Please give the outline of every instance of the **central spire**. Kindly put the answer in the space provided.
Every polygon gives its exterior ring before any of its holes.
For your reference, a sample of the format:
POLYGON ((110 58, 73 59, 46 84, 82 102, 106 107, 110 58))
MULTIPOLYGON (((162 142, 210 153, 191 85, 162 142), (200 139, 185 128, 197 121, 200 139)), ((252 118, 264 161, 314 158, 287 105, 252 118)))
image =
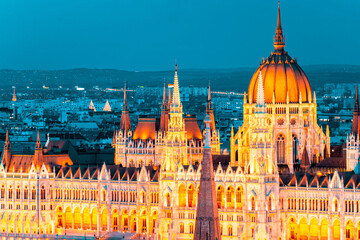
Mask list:
POLYGON ((280 1, 278 1, 278 10, 277 23, 276 34, 274 38, 274 46, 276 51, 280 51, 280 52, 284 51, 285 43, 285 37, 283 36, 283 32, 281 24, 280 6, 280 1))
POLYGON ((177 71, 177 63, 175 66, 174 86, 173 97, 172 104, 176 106, 179 106, 181 104, 180 99, 179 87, 177 71))
POLYGON ((177 71, 177 65, 176 63, 175 67, 174 84, 172 100, 170 110, 170 112, 177 113, 182 113, 182 105, 180 99, 179 85, 177 71))

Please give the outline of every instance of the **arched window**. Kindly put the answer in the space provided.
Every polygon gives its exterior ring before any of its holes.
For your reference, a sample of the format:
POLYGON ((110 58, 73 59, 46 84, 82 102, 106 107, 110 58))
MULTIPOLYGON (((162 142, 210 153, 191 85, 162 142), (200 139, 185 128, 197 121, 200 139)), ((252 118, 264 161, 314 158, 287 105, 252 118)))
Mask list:
POLYGON ((9 194, 8 198, 11 199, 12 199, 13 195, 13 190, 11 185, 9 188, 9 190, 8 194, 9 194))
POLYGON ((36 190, 34 185, 32 188, 32 199, 35 200, 36 198, 36 190))
POLYGON ((233 230, 231 225, 229 225, 228 228, 228 236, 232 236, 233 234, 233 230))
POLYGON ((255 211, 255 198, 253 195, 251 198, 251 210, 254 211, 255 211))
POLYGON ((297 162, 298 148, 298 140, 296 135, 294 133, 292 136, 293 142, 292 140, 293 154, 293 162, 297 162))
POLYGON ((102 201, 106 201, 106 192, 103 188, 102 191, 102 201))
POLYGON ((236 203, 240 203, 241 205, 242 201, 242 191, 241 187, 238 187, 236 193, 236 203))
POLYGON ((166 193, 166 206, 169 207, 171 206, 171 198, 169 193, 166 193))
POLYGON ((16 199, 20 199, 20 186, 17 186, 16 193, 16 199))
POLYGON ((48 195, 50 195, 50 199, 53 199, 53 192, 52 185, 50 185, 50 189, 49 190, 50 194, 48 195))
POLYGON ((1 198, 4 199, 5 197, 5 187, 3 184, 1 187, 1 198))
POLYGON ((190 223, 189 228, 190 235, 191 234, 195 233, 194 232, 194 227, 192 223, 190 223))
POLYGON ((41 198, 42 200, 46 199, 45 188, 43 185, 41 188, 41 198))
POLYGON ((277 163, 280 164, 284 164, 285 162, 285 139, 283 135, 281 134, 280 134, 277 139, 277 163))
POLYGON ((272 198, 273 197, 269 196, 268 201, 268 210, 271 211, 272 209, 272 198))
POLYGON ((220 186, 222 185, 218 186, 217 191, 217 200, 218 208, 222 208, 223 206, 223 197, 224 191, 222 186, 220 186))
POLYGON ((194 207, 195 204, 194 201, 195 203, 194 198, 194 189, 193 185, 190 185, 188 188, 188 207, 194 207))
POLYGON ((180 233, 184 233, 184 224, 182 223, 180 223, 180 233))
POLYGON ((25 186, 24 193, 24 199, 28 199, 29 197, 29 191, 27 186, 25 186))

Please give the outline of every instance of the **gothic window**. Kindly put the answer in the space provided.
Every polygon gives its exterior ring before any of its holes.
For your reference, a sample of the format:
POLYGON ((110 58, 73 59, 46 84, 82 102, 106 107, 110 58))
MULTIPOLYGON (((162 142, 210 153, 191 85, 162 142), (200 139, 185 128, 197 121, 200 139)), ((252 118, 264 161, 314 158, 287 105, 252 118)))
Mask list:
POLYGON ((17 186, 16 193, 16 199, 20 199, 20 186, 17 186))
POLYGON ((190 234, 193 234, 194 231, 194 227, 192 223, 189 225, 190 234))
POLYGON ((236 193, 236 203, 240 203, 241 205, 242 201, 242 191, 241 187, 238 187, 236 193))
POLYGON ((232 236, 233 234, 233 230, 231 225, 229 226, 228 227, 228 236, 232 236))
POLYGON ((271 211, 272 209, 272 198, 273 197, 269 196, 268 201, 268 210, 271 211))
POLYGON ((188 207, 194 207, 195 204, 193 203, 195 202, 194 199, 194 189, 193 185, 190 185, 188 189, 188 207))
POLYGON ((281 134, 280 134, 277 139, 277 163, 280 164, 284 164, 285 162, 285 139, 283 135, 281 134))
POLYGON ((293 142, 292 140, 293 154, 293 161, 296 162, 297 162, 298 150, 298 140, 295 134, 292 135, 293 142))
POLYGON ((169 207, 171 206, 171 198, 169 193, 166 193, 166 206, 169 207))
POLYGON ((1 197, 2 199, 5 198, 5 189, 4 185, 2 185, 1 190, 1 197))
POLYGON ((251 210, 254 211, 255 211, 255 198, 253 195, 251 198, 251 210))
POLYGON ((53 192, 52 185, 50 185, 50 190, 49 188, 50 193, 49 196, 50 194, 50 199, 53 199, 53 192))
POLYGON ((12 199, 13 194, 13 190, 11 185, 9 188, 9 193, 8 191, 9 195, 8 198, 11 199, 12 199))
POLYGON ((180 233, 184 233, 184 224, 182 223, 180 223, 180 233))
POLYGON ((43 185, 41 188, 41 198, 42 200, 46 199, 45 188, 43 185))
POLYGON ((35 186, 33 186, 32 191, 32 199, 35 200, 36 198, 36 191, 35 186))
POLYGON ((24 199, 28 199, 29 194, 29 190, 28 190, 27 186, 25 186, 24 193, 24 199))

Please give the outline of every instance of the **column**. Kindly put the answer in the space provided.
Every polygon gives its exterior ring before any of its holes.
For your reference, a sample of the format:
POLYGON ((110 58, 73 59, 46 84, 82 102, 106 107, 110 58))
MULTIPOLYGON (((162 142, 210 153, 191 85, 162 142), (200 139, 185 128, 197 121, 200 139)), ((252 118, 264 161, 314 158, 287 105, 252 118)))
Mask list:
POLYGON ((334 239, 333 238, 333 233, 331 225, 331 220, 329 220, 328 223, 328 240, 334 239))
POLYGON ((113 229, 112 224, 113 226, 111 215, 112 217, 111 208, 109 212, 108 210, 107 220, 108 218, 107 225, 107 230, 108 232, 112 231, 112 227, 113 229), (111 231, 110 229, 111 226, 111 231))
POLYGON ((84 225, 83 223, 84 221, 83 213, 81 213, 81 229, 84 230, 83 224, 84 225))
POLYGON ((72 213, 72 229, 75 229, 75 225, 74 227, 75 223, 74 224, 75 217, 75 213, 72 213))
POLYGON ((100 225, 101 217, 100 219, 99 209, 96 210, 98 210, 97 213, 97 234, 99 237, 100 233, 100 225))

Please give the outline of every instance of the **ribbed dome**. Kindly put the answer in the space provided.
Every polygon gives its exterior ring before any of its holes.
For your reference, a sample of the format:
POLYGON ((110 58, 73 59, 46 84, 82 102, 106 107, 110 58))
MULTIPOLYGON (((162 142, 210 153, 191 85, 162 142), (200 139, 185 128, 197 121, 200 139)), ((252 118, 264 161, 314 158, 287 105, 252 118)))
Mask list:
POLYGON ((249 101, 256 102, 257 96, 258 75, 261 70, 263 76, 264 94, 266 103, 273 103, 273 97, 275 94, 275 103, 287 103, 287 92, 289 95, 289 102, 295 103, 299 103, 300 93, 301 93, 302 102, 307 102, 312 101, 312 91, 307 77, 305 73, 297 63, 285 52, 279 54, 275 52, 262 63, 253 76, 250 83, 248 91, 248 97, 249 101))
POLYGON ((302 102, 308 102, 312 101, 312 91, 307 77, 305 73, 297 63, 296 60, 294 60, 284 51, 285 41, 282 30, 280 15, 280 5, 278 8, 278 15, 276 33, 274 40, 275 51, 265 60, 262 63, 253 76, 249 85, 248 92, 248 101, 251 103, 255 103, 257 99, 257 95, 258 75, 261 70, 263 77, 264 95, 266 103, 273 103, 273 95, 275 98, 275 103, 287 103, 287 93, 289 97, 289 102, 294 103, 299 103, 301 93, 302 102))

